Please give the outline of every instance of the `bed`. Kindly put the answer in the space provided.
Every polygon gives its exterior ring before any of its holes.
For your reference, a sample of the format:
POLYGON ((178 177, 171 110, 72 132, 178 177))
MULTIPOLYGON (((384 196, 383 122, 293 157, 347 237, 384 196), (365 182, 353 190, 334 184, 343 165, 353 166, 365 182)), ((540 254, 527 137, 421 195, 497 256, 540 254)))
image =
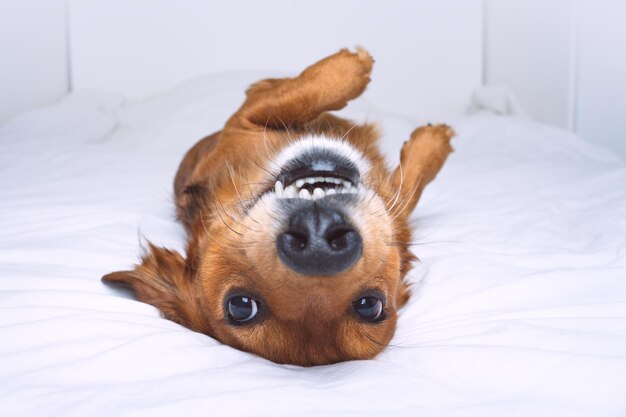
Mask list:
MULTIPOLYGON (((25 113, 0 128, 0 416, 202 416, 206 415, 341 416, 617 416, 626 413, 626 166, 622 159, 571 134, 522 118, 485 113, 450 120, 459 135, 454 139, 455 150, 437 179, 426 191, 414 215, 417 265, 410 275, 414 295, 400 317, 397 333, 388 348, 377 359, 310 368, 279 365, 221 344, 160 317, 156 309, 100 282, 102 274, 132 266, 148 240, 183 252, 184 230, 174 219, 171 182, 181 156, 199 138, 218 129, 242 100, 244 87, 263 74, 232 72, 195 79, 149 99, 130 99, 117 93, 72 93, 56 105, 25 113)), ((382 148, 392 161, 413 127, 424 120, 398 115, 362 99, 341 113, 348 118, 378 120, 384 130, 382 148)))
POLYGON ((483 0, 392 0, 385 2, 355 0, 304 2, 281 0, 215 2, 159 0, 68 0, 66 18, 69 94, 57 104, 20 115, 0 127, 0 416, 230 416, 498 416, 622 416, 626 414, 626 165, 621 158, 574 135, 519 116, 499 116, 489 111, 515 108, 507 98, 478 93, 474 105, 484 111, 464 117, 469 96, 485 74, 483 0), (160 317, 156 309, 100 282, 102 274, 132 267, 149 241, 184 253, 184 231, 174 218, 172 179, 182 155, 196 140, 219 129, 241 102, 246 86, 264 76, 290 74, 343 46, 365 45, 377 60, 372 82, 366 93, 340 113, 345 117, 379 122, 383 132, 382 149, 392 165, 403 142, 419 123, 446 121, 456 129, 455 150, 437 179, 427 188, 414 215, 415 253, 421 259, 409 276, 414 296, 403 310, 391 345, 375 359, 312 368, 278 365, 221 344, 160 317))

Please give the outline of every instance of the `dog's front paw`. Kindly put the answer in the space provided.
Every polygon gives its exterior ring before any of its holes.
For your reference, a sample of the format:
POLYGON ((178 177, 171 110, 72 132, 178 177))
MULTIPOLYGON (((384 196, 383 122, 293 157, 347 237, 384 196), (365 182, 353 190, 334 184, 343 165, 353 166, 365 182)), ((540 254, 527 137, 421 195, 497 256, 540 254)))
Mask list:
POLYGON ((352 89, 360 94, 366 87, 369 82, 374 60, 367 50, 357 47, 355 53, 347 49, 343 49, 333 57, 332 64, 337 67, 337 72, 345 80, 348 85, 351 85, 352 89))
POLYGON ((373 66, 374 60, 367 50, 361 47, 356 47, 356 51, 352 52, 347 49, 342 49, 337 55, 337 61, 342 63, 346 68, 346 73, 352 75, 357 78, 365 78, 369 79, 373 66))
POLYGON ((441 124, 433 125, 429 124, 424 126, 419 127, 414 130, 411 135, 411 140, 430 140, 442 142, 447 144, 455 135, 454 130, 445 124, 441 124))
POLYGON ((319 89, 328 89, 324 94, 336 95, 349 100, 356 97, 361 94, 369 82, 374 61, 370 54, 363 48, 356 48, 355 53, 347 49, 343 49, 311 66, 303 72, 302 78, 307 79, 314 80, 319 89))
POLYGON ((401 160, 411 159, 413 156, 413 150, 423 154, 426 149, 434 150, 441 148, 451 152, 450 140, 455 136, 454 130, 447 125, 443 124, 433 125, 429 124, 417 128, 412 133, 409 140, 404 143, 401 152, 401 160))

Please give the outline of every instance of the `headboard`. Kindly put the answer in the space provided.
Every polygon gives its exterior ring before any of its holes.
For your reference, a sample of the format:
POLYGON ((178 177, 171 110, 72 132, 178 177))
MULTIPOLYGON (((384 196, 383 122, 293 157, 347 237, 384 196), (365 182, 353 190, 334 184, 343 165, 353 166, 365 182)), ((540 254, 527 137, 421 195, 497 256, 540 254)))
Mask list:
POLYGON ((482 83, 482 0, 319 0, 309 2, 286 0, 248 0, 220 1, 190 0, 72 0, 69 5, 70 59, 72 90, 91 89, 120 92, 132 97, 143 97, 171 87, 187 79, 205 74, 236 70, 268 70, 295 73, 311 63, 343 47, 361 45, 368 49, 377 61, 370 86, 364 98, 375 105, 403 114, 436 120, 458 116, 464 113, 471 91, 482 83))

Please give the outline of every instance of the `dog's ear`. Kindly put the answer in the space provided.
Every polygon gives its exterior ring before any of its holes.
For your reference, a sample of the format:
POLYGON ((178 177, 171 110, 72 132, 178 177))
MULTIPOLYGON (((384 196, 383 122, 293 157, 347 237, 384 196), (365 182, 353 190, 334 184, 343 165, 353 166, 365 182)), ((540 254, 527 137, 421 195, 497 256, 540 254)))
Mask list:
POLYGON ((154 246, 150 244, 148 253, 142 257, 142 262, 133 271, 123 271, 115 272, 105 275, 102 279, 105 283, 129 287, 135 294, 138 300, 152 305, 158 308, 164 317, 199 332, 210 334, 210 326, 204 313, 199 298, 195 295, 193 279, 186 274, 186 264, 184 258, 177 252, 154 246))
POLYGON ((397 308, 400 308, 406 305, 411 296, 411 292, 408 283, 404 281, 401 281, 398 289, 397 302, 397 308))
POLYGON ((401 150, 400 163, 392 175, 391 180, 393 188, 398 191, 393 195, 392 211, 398 216, 408 217, 415 207, 426 185, 432 181, 440 170, 448 156, 453 150, 449 142, 454 135, 454 131, 446 125, 438 125, 434 126, 428 125, 416 129, 401 150))

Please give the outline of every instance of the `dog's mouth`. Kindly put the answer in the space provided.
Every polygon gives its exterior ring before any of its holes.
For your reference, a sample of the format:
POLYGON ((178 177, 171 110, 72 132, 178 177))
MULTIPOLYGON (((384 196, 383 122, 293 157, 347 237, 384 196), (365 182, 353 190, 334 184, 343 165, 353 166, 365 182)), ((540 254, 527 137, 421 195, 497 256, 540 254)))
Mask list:
POLYGON ((360 183, 360 174, 358 168, 351 160, 332 151, 323 148, 306 151, 284 164, 276 178, 273 190, 279 199, 302 199, 315 200, 334 195, 343 194, 357 194, 360 183))
POLYGON ((260 200, 266 196, 270 196, 279 200, 306 201, 314 201, 326 198, 345 202, 347 198, 355 197, 364 190, 363 177, 369 171, 370 165, 364 154, 346 142, 339 140, 322 137, 306 137, 293 143, 279 153, 268 165, 267 171, 272 174, 263 190, 244 205, 244 211, 248 212, 260 200))

